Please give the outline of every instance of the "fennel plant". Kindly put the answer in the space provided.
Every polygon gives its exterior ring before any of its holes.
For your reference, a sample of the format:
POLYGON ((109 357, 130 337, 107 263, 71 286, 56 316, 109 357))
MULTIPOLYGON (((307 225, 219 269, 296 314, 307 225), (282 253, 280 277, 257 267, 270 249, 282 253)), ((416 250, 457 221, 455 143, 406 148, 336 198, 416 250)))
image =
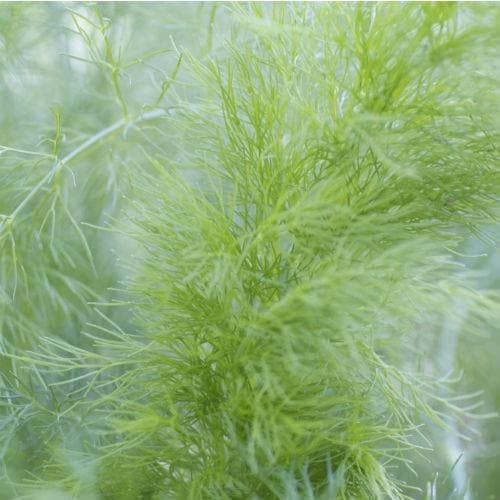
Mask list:
MULTIPOLYGON (((491 246, 498 215, 499 176, 498 9, 472 5, 356 3, 171 6, 114 4, 0 7, 21 25, 38 9, 48 25, 63 26, 65 73, 79 90, 66 89, 41 127, 42 141, 3 144, 0 148, 0 273, 2 494, 5 498, 202 499, 351 499, 460 498, 471 494, 455 449, 442 459, 447 476, 441 482, 425 461, 438 460, 440 435, 468 439, 482 417, 478 395, 457 392, 457 373, 435 353, 444 329, 454 337, 441 348, 494 326, 499 297, 477 285, 477 273, 463 255, 471 237, 491 246), (146 36, 137 54, 132 32, 146 36)), ((20 61, 6 59, 4 75, 20 61)), ((49 62, 48 75, 59 67, 49 62)))

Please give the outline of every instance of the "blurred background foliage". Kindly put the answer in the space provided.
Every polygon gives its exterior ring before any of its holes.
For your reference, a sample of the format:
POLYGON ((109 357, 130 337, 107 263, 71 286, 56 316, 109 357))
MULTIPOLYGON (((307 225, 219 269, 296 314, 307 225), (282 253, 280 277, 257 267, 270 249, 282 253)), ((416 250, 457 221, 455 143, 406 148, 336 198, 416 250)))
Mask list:
MULTIPOLYGON (((37 348, 43 338, 60 338, 82 348, 91 347, 92 341, 83 332, 88 324, 109 326, 110 319, 126 327, 130 315, 126 306, 121 307, 120 289, 128 274, 117 262, 134 251, 131 241, 120 232, 97 229, 108 226, 119 216, 131 193, 130 170, 144 167, 146 157, 162 158, 174 154, 175 144, 158 125, 161 118, 146 120, 137 127, 123 125, 124 103, 129 117, 141 117, 160 102, 179 69, 178 45, 200 57, 219 40, 212 27, 216 6, 202 4, 168 5, 107 3, 98 7, 91 4, 7 3, 0 4, 0 349, 4 353, 22 353, 37 348)), ((62 418, 66 409, 71 409, 77 396, 64 387, 48 388, 57 378, 25 367, 23 361, 1 356, 2 443, 3 475, 0 498, 14 498, 19 492, 14 484, 47 460, 62 440, 73 439, 70 428, 79 423, 62 418), (54 419, 63 425, 53 425, 54 419)), ((73 464, 75 474, 82 474, 78 464, 73 464)), ((191 92, 189 86, 181 86, 180 92, 191 92)))
MULTIPOLYGON (((40 349, 40 339, 62 339, 82 348, 91 348, 92 339, 84 334, 89 324, 105 329, 112 320, 122 328, 130 327, 130 313, 120 290, 133 270, 121 264, 137 250, 123 230, 108 230, 118 219, 126 227, 126 209, 134 203, 133 169, 153 170, 152 160, 167 163, 190 152, 182 150, 184 130, 164 125, 165 118, 178 112, 176 104, 199 96, 195 82, 183 68, 181 52, 203 60, 224 51, 224 39, 238 36, 226 4, 164 3, 104 3, 97 5, 77 3, 0 3, 0 353, 12 353, 40 349), (92 142, 66 163, 59 163, 92 138, 92 142), (133 126, 122 124, 124 115, 131 117, 133 126)), ((52 454, 51 442, 76 438, 71 431, 82 422, 64 420, 67 410, 78 404, 78 395, 50 383, 58 380, 31 368, 29 372, 23 368, 23 360, 2 355, 0 359, 0 417, 2 469, 0 498, 11 499, 19 493, 15 483, 25 479, 52 454), (45 430, 55 418, 58 422, 48 434, 45 430)), ((435 431, 442 448, 435 462, 420 465, 420 486, 424 489, 429 481, 438 488, 437 498, 448 498, 452 491, 450 449, 465 451, 459 462, 470 482, 470 499, 500 499, 500 426, 498 417, 472 423, 477 432, 470 441, 450 440, 444 431, 435 431)), ((472 338, 461 335, 459 325, 447 325, 428 351, 434 365, 463 374, 457 387, 464 392, 482 391, 485 413, 495 413, 500 407, 500 345, 497 328, 472 338)), ((500 288, 500 253, 493 239, 472 238, 463 254, 481 256, 463 259, 465 265, 476 269, 478 288, 500 288)), ((467 22, 486 15, 500 28, 500 7, 493 5, 464 6, 459 14, 467 22)), ((80 463, 60 457, 76 475, 90 473, 80 463)), ((500 71, 500 65, 483 69, 482 79, 500 71)), ((145 483, 134 498, 152 498, 145 483)), ((485 96, 484 107, 496 101, 490 96, 485 96)), ((48 491, 45 498, 56 499, 58 493, 48 491)), ((92 436, 81 437, 83 449, 92 436)), ((498 95, 499 88, 492 88, 490 93, 498 95)))

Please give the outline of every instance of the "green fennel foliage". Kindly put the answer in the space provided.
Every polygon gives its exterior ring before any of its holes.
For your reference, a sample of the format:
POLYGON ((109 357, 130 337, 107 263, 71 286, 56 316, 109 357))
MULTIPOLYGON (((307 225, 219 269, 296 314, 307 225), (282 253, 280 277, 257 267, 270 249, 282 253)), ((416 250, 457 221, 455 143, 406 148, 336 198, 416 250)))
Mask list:
MULTIPOLYGON (((25 163, 32 152, 3 148, 1 209, 2 374, 6 391, 2 405, 5 480, 17 495, 35 495, 42 489, 81 498, 269 499, 433 498, 435 483, 414 479, 433 447, 433 428, 466 433, 478 405, 477 398, 453 394, 451 377, 432 362, 432 344, 444 322, 454 320, 461 305, 464 334, 479 333, 498 311, 490 294, 474 290, 474 274, 457 259, 470 234, 489 240, 488 226, 498 219, 499 171, 498 71, 494 63, 500 40, 497 20, 484 9, 452 4, 324 4, 227 6, 221 16, 232 28, 224 43, 211 45, 218 12, 208 12, 208 50, 196 55, 176 44, 168 50, 170 70, 155 96, 126 90, 124 72, 136 62, 125 63, 112 43, 109 21, 97 7, 71 13, 77 35, 85 39, 90 63, 112 94, 116 121, 60 154, 61 112, 54 107, 55 129, 46 152, 25 163), (96 157, 75 201, 70 193, 74 174, 67 166, 81 154, 96 157), (133 250, 119 252, 122 272, 102 254, 115 240, 133 250), (99 162, 99 149, 109 139, 123 152, 99 162), (14 460, 29 464, 29 475, 11 478, 14 460), (37 457, 19 457, 14 450, 20 443, 37 457), (19 168, 27 168, 27 180, 20 181, 19 168), (120 288, 120 303, 108 288, 120 288), (112 299, 126 311, 115 314, 112 299)), ((139 64, 163 54, 161 48, 137 59, 139 64)))

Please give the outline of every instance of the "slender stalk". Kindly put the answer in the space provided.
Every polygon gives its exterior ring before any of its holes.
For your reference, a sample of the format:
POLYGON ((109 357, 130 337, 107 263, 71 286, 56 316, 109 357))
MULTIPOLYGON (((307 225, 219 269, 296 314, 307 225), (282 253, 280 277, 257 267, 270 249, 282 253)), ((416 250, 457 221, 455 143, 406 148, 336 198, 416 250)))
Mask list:
MULTIPOLYGON (((455 491, 462 496, 463 500, 472 500, 467 480, 468 476, 464 454, 463 446, 461 445, 457 425, 456 418, 451 414, 448 418, 449 429, 446 434, 445 447, 448 463, 453 468, 451 474, 455 491)), ((454 307, 454 318, 446 321, 443 328, 440 345, 438 361, 443 369, 444 373, 452 373, 456 368, 455 363, 457 346, 460 332, 463 326, 463 322, 467 314, 467 308, 461 301, 457 301, 454 307)), ((446 397, 446 393, 442 396, 446 397)))
POLYGON ((46 184, 50 183, 52 179, 62 168, 81 154, 102 140, 108 137, 114 133, 131 126, 137 125, 143 122, 167 115, 163 109, 157 109, 143 114, 130 122, 124 119, 119 120, 90 137, 68 154, 54 164, 44 177, 37 183, 26 197, 7 218, 11 223, 15 219, 20 212, 24 209, 31 200, 46 184))

